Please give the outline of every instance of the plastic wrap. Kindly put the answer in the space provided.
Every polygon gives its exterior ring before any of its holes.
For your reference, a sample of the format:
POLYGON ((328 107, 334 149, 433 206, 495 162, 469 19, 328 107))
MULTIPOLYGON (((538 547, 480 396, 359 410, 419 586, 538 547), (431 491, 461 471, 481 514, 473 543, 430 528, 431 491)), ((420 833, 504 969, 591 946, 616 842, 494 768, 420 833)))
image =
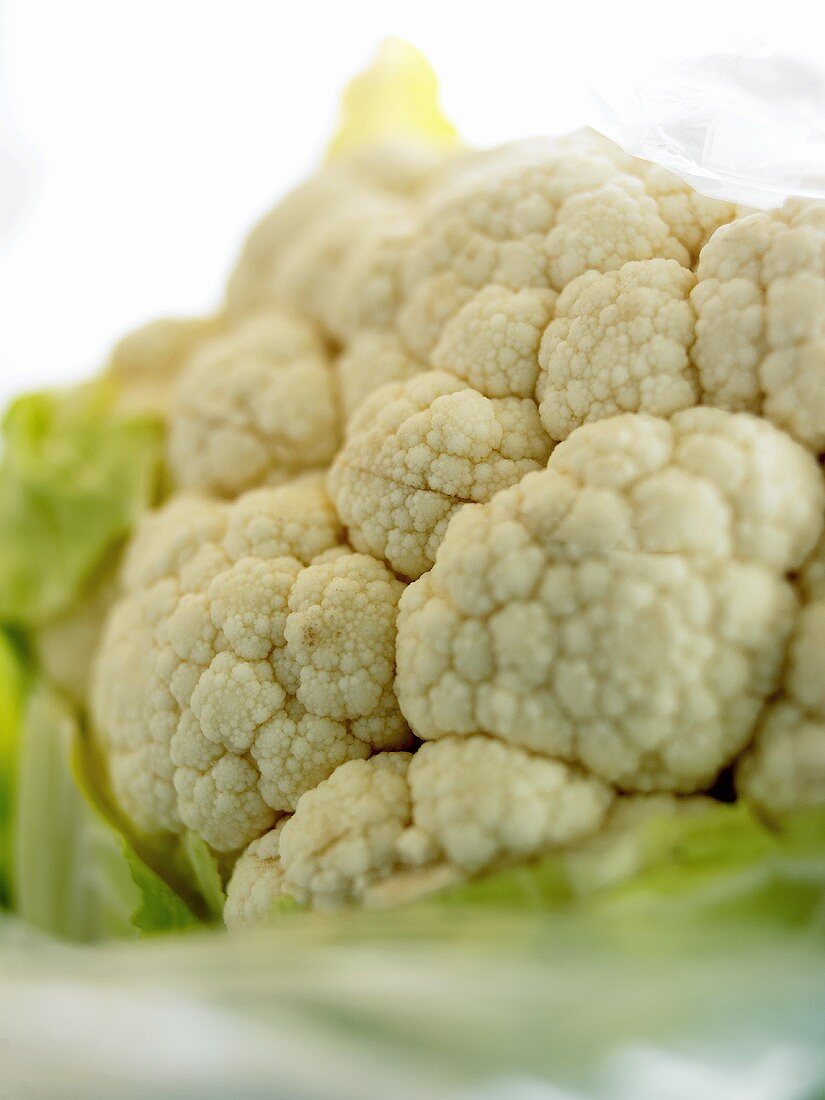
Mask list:
POLYGON ((765 209, 779 205, 789 196, 825 199, 825 67, 802 57, 773 51, 762 45, 632 69, 626 76, 594 87, 591 125, 631 153, 668 168, 705 195, 765 209))
POLYGON ((655 936, 640 933, 634 923, 608 922, 597 936, 578 919, 548 921, 539 914, 431 912, 427 915, 396 913, 389 929, 385 913, 286 920, 277 928, 226 937, 216 933, 89 949, 57 943, 0 919, 0 1096, 39 1095, 61 1100, 104 1095, 112 1100, 259 1098, 276 1096, 285 1100, 583 1100, 697 1100, 810 1100, 825 1090, 825 987, 817 932, 783 936, 733 927, 710 934, 701 924, 675 932, 663 919, 655 936))

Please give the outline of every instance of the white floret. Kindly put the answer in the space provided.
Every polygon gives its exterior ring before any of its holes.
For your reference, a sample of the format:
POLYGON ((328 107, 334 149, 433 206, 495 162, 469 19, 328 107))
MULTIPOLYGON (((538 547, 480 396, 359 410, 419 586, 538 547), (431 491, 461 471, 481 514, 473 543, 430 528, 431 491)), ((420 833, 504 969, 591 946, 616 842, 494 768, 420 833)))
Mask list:
POLYGON ((361 404, 376 390, 389 383, 404 382, 422 370, 422 364, 405 350, 396 334, 381 332, 365 332, 355 337, 341 354, 336 363, 341 401, 345 424, 349 424, 361 404))
MULTIPOLYGON (((277 854, 277 864, 260 890, 254 914, 268 910, 276 897, 285 894, 301 902, 322 908, 351 903, 394 905, 494 868, 579 843, 600 828, 614 796, 605 784, 560 762, 539 757, 520 748, 481 737, 453 738, 424 746, 416 753, 384 753, 367 760, 347 762, 303 798, 267 850, 277 854)), ((236 910, 235 895, 249 896, 253 865, 261 850, 257 846, 250 857, 243 856, 238 885, 230 884, 229 898, 236 910)))
POLYGON ((410 351, 427 361, 454 317, 476 295, 493 285, 516 293, 526 290, 559 291, 585 270, 609 271, 635 259, 672 258, 688 264, 690 255, 674 237, 642 184, 600 151, 570 149, 559 143, 523 142, 469 160, 467 168, 457 171, 451 183, 433 196, 409 250, 404 269, 404 301, 398 313, 399 330, 410 351))
MULTIPOLYGON (((738 792, 768 815, 778 816, 807 806, 825 804, 825 599, 820 595, 804 605, 798 617, 788 650, 781 696, 767 706, 758 725, 753 745, 739 762, 736 775, 738 792)), ((805 578, 810 562, 802 578, 803 593, 817 588, 805 578)), ((815 568, 822 561, 822 552, 816 555, 815 568)))
POLYGON ((385 560, 402 576, 417 577, 431 566, 438 545, 451 518, 465 503, 483 501, 545 463, 551 446, 540 424, 534 401, 519 397, 487 398, 444 372, 427 372, 402 383, 382 387, 362 404, 348 427, 348 438, 330 470, 329 489, 355 548, 385 560))
POLYGON ((226 901, 223 914, 225 923, 230 930, 264 924, 270 913, 273 905, 282 895, 283 874, 279 856, 279 838, 286 818, 276 824, 272 830, 250 844, 237 860, 227 886, 226 901))
POLYGON ((320 905, 332 905, 356 898, 372 883, 390 874, 398 862, 397 845, 409 822, 411 804, 406 774, 411 758, 407 753, 378 754, 372 761, 352 761, 341 766, 323 783, 303 797, 281 834, 280 852, 285 888, 299 901, 311 901, 320 905))
MULTIPOLYGON (((601 822, 613 797, 607 785, 558 761, 545 758, 493 739, 477 736, 424 744, 412 759, 408 774, 413 806, 413 838, 420 830, 435 843, 448 862, 471 874, 506 861, 528 858, 539 852, 565 846, 593 832, 601 822)), ((412 838, 401 841, 402 852, 412 838)))
POLYGON ((472 297, 445 327, 432 354, 433 365, 462 379, 487 397, 533 397, 538 371, 538 350, 542 335, 553 313, 556 294, 550 289, 529 289, 514 291, 493 284, 472 297))
POLYGON ((825 204, 790 202, 782 210, 750 215, 718 230, 702 251, 692 301, 697 315, 694 354, 704 402, 727 409, 760 413, 818 454, 825 446, 825 204))
POLYGON ((163 318, 149 323, 123 337, 112 350, 107 370, 108 377, 115 383, 118 405, 127 412, 152 413, 164 417, 168 415, 170 398, 178 378, 193 354, 203 343, 215 337, 220 331, 222 323, 219 318, 163 318))
POLYGON ((270 313, 245 320, 226 334, 202 345, 189 361, 177 383, 171 403, 168 450, 169 469, 179 489, 230 496, 257 485, 285 481, 299 473, 327 465, 337 448, 341 434, 334 373, 321 340, 306 323, 284 314, 270 313))
POLYGON ((591 270, 570 284, 557 300, 554 319, 544 333, 539 354, 540 372, 536 391, 542 423, 553 440, 561 441, 581 424, 620 413, 641 411, 665 417, 697 403, 698 385, 688 354, 694 338, 694 319, 688 296, 695 282, 691 272, 673 260, 653 260, 626 263, 619 270, 601 274, 591 270))
POLYGON ((451 522, 432 570, 406 590, 399 606, 397 687, 402 710, 419 738, 485 732, 533 750, 575 761, 624 789, 690 792, 705 788, 750 740, 763 704, 780 684, 785 644, 793 628, 797 601, 786 575, 800 565, 821 532, 824 499, 822 476, 811 456, 767 422, 710 409, 690 409, 665 422, 638 413, 583 426, 555 449, 546 471, 531 474, 481 507, 461 511, 451 522))
POLYGON ((407 745, 410 737, 393 691, 396 608, 402 586, 382 563, 347 550, 333 508, 317 480, 310 479, 279 489, 255 490, 230 505, 181 499, 146 521, 126 566, 126 590, 112 611, 96 660, 91 707, 97 736, 106 757, 114 796, 140 832, 195 830, 215 849, 231 852, 248 844, 344 761, 407 745))

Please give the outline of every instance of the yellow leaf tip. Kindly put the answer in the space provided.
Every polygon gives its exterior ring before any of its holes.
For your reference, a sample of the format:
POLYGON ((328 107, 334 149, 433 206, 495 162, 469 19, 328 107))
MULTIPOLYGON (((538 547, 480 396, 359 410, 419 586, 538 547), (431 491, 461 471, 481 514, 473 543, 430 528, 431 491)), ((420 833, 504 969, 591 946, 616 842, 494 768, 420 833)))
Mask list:
POLYGON ((331 160, 387 144, 411 144, 435 150, 448 149, 458 143, 457 130, 444 114, 440 105, 438 78, 423 53, 402 38, 390 37, 380 42, 370 65, 350 81, 342 94, 338 125, 326 154, 331 160))

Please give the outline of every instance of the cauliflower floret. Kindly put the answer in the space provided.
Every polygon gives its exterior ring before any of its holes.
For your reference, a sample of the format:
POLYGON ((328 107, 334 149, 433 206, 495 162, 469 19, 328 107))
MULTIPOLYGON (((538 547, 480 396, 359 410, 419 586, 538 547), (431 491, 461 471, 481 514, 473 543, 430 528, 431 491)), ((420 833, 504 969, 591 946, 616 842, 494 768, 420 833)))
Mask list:
POLYGON ((117 387, 119 406, 127 412, 147 412, 166 417, 171 392, 179 375, 192 353, 205 341, 213 337, 220 331, 221 323, 218 318, 169 318, 154 321, 124 336, 112 350, 107 370, 117 387))
POLYGON ((689 294, 695 281, 691 272, 673 260, 656 259, 629 263, 605 275, 591 270, 566 287, 556 303, 555 318, 545 330, 539 354, 541 372, 536 390, 542 422, 551 438, 560 442, 583 423, 623 412, 643 411, 666 417, 697 402, 698 388, 688 354, 695 333, 689 294))
POLYGON ((178 382, 171 402, 168 453, 169 468, 177 485, 183 489, 231 496, 262 482, 277 483, 305 470, 326 466, 338 448, 340 429, 334 376, 322 342, 307 324, 287 315, 271 313, 244 321, 226 335, 204 344, 189 361, 178 382))
POLYGON ((798 617, 787 655, 782 695, 767 706, 759 723, 753 745, 738 763, 736 777, 738 792, 768 814, 777 816, 801 807, 825 803, 825 589, 822 584, 825 564, 825 540, 822 540, 802 570, 799 585, 805 603, 798 617))
POLYGON ((760 413, 818 454, 825 447, 825 204, 793 202, 778 211, 755 214, 718 229, 702 251, 697 272, 699 280, 691 295, 697 318, 693 355, 705 403, 728 409, 760 413))
POLYGON ((641 179, 647 192, 656 202, 660 217, 667 225, 671 233, 690 254, 692 267, 699 256, 701 250, 719 226, 732 222, 741 212, 734 204, 704 196, 674 174, 653 163, 631 157, 626 169, 641 179))
POLYGON ((108 765, 114 796, 137 828, 145 832, 192 828, 217 850, 232 851, 250 842, 344 761, 379 749, 405 747, 410 738, 393 693, 396 608, 402 585, 381 563, 343 547, 341 528, 317 478, 292 485, 247 493, 232 505, 182 500, 148 521, 125 568, 125 593, 112 611, 94 666, 92 700, 94 727, 108 765), (197 521, 190 527, 172 523, 183 515, 197 521))
POLYGON ((432 565, 434 554, 452 515, 466 502, 483 501, 545 463, 551 446, 540 424, 534 401, 513 397, 488 399, 446 373, 430 372, 413 377, 409 382, 384 386, 363 403, 349 425, 348 438, 330 470, 328 486, 355 548, 385 559, 400 575, 418 577, 432 565))
POLYGON ((402 267, 414 233, 415 224, 411 212, 406 219, 387 220, 363 234, 349 250, 341 265, 336 287, 330 301, 328 313, 328 324, 337 338, 346 342, 365 332, 392 332, 403 295, 402 267))
POLYGON ((411 800, 406 775, 412 757, 407 753, 385 753, 366 761, 352 761, 339 767, 328 779, 302 797, 295 812, 281 832, 280 852, 285 890, 299 901, 312 900, 320 904, 335 904, 358 897, 369 884, 388 875, 398 863, 397 845, 410 820, 411 800))
POLYGON ((393 688, 394 666, 394 633, 397 604, 404 586, 379 562, 363 554, 344 554, 316 563, 297 577, 290 592, 289 613, 283 628, 287 651, 298 670, 297 700, 312 713, 339 721, 350 721, 353 734, 377 748, 393 748, 404 735, 403 723, 395 703, 393 688), (378 713, 382 720, 378 728, 372 729, 372 717, 378 713))
POLYGON ((462 379, 487 397, 532 397, 535 390, 538 368, 538 350, 542 334, 552 316, 556 293, 548 288, 513 291, 501 286, 493 285, 482 290, 469 301, 445 327, 432 355, 433 365, 462 379))
POLYGON ((226 891, 226 901, 223 914, 226 925, 230 929, 257 925, 265 923, 275 901, 283 896, 283 874, 279 854, 280 835, 286 819, 282 819, 268 832, 248 846, 235 863, 226 891))
POLYGON ((551 284, 559 291, 575 278, 587 271, 608 272, 634 260, 641 261, 656 258, 673 259, 682 264, 689 264, 689 254, 670 233, 670 229, 662 219, 655 201, 645 194, 643 186, 635 180, 621 179, 608 183, 597 189, 572 196, 563 206, 556 225, 546 239, 551 284))
POLYGON ((464 509, 452 520, 431 571, 406 590, 400 603, 397 649, 399 702, 415 733, 424 739, 484 731, 534 750, 577 762, 626 790, 695 791, 707 786, 748 742, 765 699, 778 688, 785 645, 793 626, 796 602, 786 574, 800 565, 821 533, 824 496, 822 476, 811 456, 765 421, 702 408, 680 412, 669 422, 634 413, 581 427, 553 452, 546 471, 531 474, 481 507, 464 509))
POLYGON ((358 193, 358 187, 337 168, 320 172, 298 186, 283 198, 255 225, 244 243, 238 260, 229 278, 226 293, 226 311, 231 318, 272 308, 283 308, 284 302, 280 266, 283 258, 292 249, 300 246, 301 239, 327 210, 346 203, 350 196, 358 193))
POLYGON ((165 505, 145 515, 138 525, 126 550, 121 570, 121 585, 125 592, 134 592, 149 586, 154 582, 180 573, 197 554, 201 547, 219 543, 226 531, 226 509, 210 499, 184 494, 170 499, 165 505))
POLYGON ((279 864, 259 891, 253 911, 249 901, 252 861, 261 855, 257 846, 250 858, 241 857, 241 870, 229 884, 228 905, 231 920, 245 904, 251 920, 270 909, 273 900, 284 894, 322 908, 353 901, 385 906, 458 882, 492 868, 577 843, 600 828, 613 797, 609 786, 562 763, 486 737, 476 736, 423 745, 415 754, 387 753, 341 765, 329 778, 300 798, 296 810, 266 851, 278 854, 279 864))
POLYGON ((559 146, 569 152, 606 158, 622 171, 641 180, 648 195, 655 200, 660 216, 676 239, 690 254, 692 261, 696 260, 703 246, 718 227, 733 220, 741 211, 733 204, 702 195, 673 173, 652 162, 627 154, 616 144, 594 130, 583 129, 560 139, 559 146))
POLYGON ((346 158, 329 165, 291 192, 252 230, 230 279, 227 292, 227 312, 232 316, 283 305, 308 317, 327 333, 342 335, 381 315, 387 304, 385 275, 393 281, 393 247, 385 251, 383 242, 402 239, 409 230, 417 203, 417 194, 436 176, 434 159, 400 147, 386 147, 366 155, 346 158), (341 293, 343 280, 358 291, 357 301, 347 302, 341 293), (380 242, 379 252, 390 261, 389 268, 370 251, 372 243, 380 242))
MULTIPOLYGON (((322 211, 312 226, 279 260, 274 291, 280 299, 296 310, 300 310, 333 336, 339 335, 342 322, 341 279, 354 253, 360 252, 366 238, 394 239, 403 237, 409 229, 409 205, 396 197, 372 191, 350 189, 344 200, 322 211)), ((362 308, 367 309, 372 295, 379 289, 370 280, 372 269, 368 264, 366 273, 348 274, 362 308)), ((370 303, 379 312, 387 303, 382 301, 370 303)), ((349 310, 343 309, 343 325, 348 328, 346 317, 349 310)), ((359 318, 359 309, 353 306, 355 320, 359 318)))
POLYGON ((737 768, 737 790, 740 796, 750 801, 770 816, 778 816, 803 807, 825 803, 825 715, 812 713, 789 699, 784 699, 767 708, 758 728, 753 747, 743 756, 737 768))
POLYGON ((122 811, 140 833, 181 829, 174 787, 174 770, 169 752, 169 732, 155 723, 150 728, 147 717, 149 699, 147 692, 154 687, 155 628, 172 609, 175 596, 166 582, 160 582, 145 595, 124 598, 116 603, 109 615, 93 663, 91 677, 91 711, 98 728, 98 742, 105 760, 113 793, 122 811))
POLYGON ((338 375, 341 401, 345 421, 348 426, 355 412, 367 397, 381 387, 394 382, 404 382, 423 370, 421 363, 406 352, 397 335, 378 331, 359 334, 348 345, 338 358, 336 365, 338 375))
POLYGON ((513 292, 550 289, 558 291, 589 268, 607 272, 629 261, 663 257, 689 263, 689 254, 670 233, 642 184, 602 155, 565 150, 560 144, 528 142, 494 151, 462 171, 430 202, 409 252, 404 273, 405 299, 398 316, 399 330, 408 348, 421 359, 428 360, 451 319, 479 292, 494 284, 513 292))
POLYGON ((549 849, 560 848, 595 831, 603 819, 613 795, 607 785, 562 763, 487 737, 473 736, 424 744, 412 759, 408 774, 413 807, 413 828, 400 842, 401 853, 417 849, 421 832, 427 837, 430 849, 435 844, 444 858, 470 875, 503 862, 525 858, 549 849))

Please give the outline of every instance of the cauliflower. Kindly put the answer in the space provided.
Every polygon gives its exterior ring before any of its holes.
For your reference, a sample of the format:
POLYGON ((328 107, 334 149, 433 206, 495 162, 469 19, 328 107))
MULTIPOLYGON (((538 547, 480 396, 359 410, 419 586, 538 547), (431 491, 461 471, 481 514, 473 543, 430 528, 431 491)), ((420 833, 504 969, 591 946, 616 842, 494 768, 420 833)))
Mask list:
POLYGON ((511 396, 529 398, 535 393, 538 371, 538 351, 544 330, 553 314, 557 296, 548 288, 513 291, 498 285, 490 285, 472 297, 445 326, 432 354, 433 364, 438 368, 451 373, 487 397, 498 398, 511 396))
POLYGON ((302 796, 295 811, 274 838, 256 842, 240 859, 228 887, 226 917, 230 926, 257 922, 282 895, 325 907, 356 901, 380 905, 457 882, 481 871, 572 844, 598 830, 613 798, 609 786, 560 762, 481 736, 425 744, 415 753, 385 753, 344 764, 314 790, 302 796), (251 870, 263 858, 263 845, 268 859, 265 882, 251 870))
POLYGON ((123 571, 124 593, 110 615, 93 671, 92 714, 116 799, 135 827, 143 833, 193 828, 216 850, 230 851, 241 847, 270 828, 279 814, 293 809, 298 799, 345 760, 409 744, 409 733, 397 707, 393 690, 396 607, 402 586, 376 559, 353 553, 342 545, 340 527, 319 482, 309 479, 278 489, 259 489, 228 505, 180 497, 151 518, 136 539, 123 571))
POLYGON ((226 309, 233 318, 284 307, 297 316, 305 317, 342 350, 340 362, 336 364, 345 419, 376 386, 426 368, 396 337, 396 320, 403 301, 403 275, 407 254, 416 235, 422 198, 438 185, 447 166, 458 154, 391 142, 332 161, 278 204, 251 233, 229 282, 226 309))
POLYGON ((452 516, 465 501, 487 501, 494 493, 544 465, 550 450, 534 401, 515 397, 486 398, 446 373, 427 372, 402 383, 382 387, 360 406, 349 425, 347 441, 335 460, 329 475, 329 489, 355 548, 385 559, 398 573, 414 579, 430 568, 438 545, 452 516))
POLYGON ((415 232, 415 220, 411 210, 407 216, 393 221, 383 220, 363 231, 347 252, 338 272, 335 289, 331 295, 327 318, 329 326, 337 339, 345 343, 364 333, 385 333, 393 331, 398 311, 403 300, 402 280, 404 261, 415 232))
POLYGON ((532 473, 482 507, 464 509, 451 521, 432 570, 406 589, 400 604, 397 649, 399 702, 419 738, 486 732, 532 749, 576 761, 625 790, 704 790, 749 741, 763 704, 779 685, 785 646, 793 627, 797 601, 786 575, 800 565, 821 533, 824 498, 822 477, 810 455, 765 421, 706 408, 679 412, 669 422, 633 413, 579 428, 553 452, 546 471, 532 473))
POLYGON ((741 211, 731 203, 707 197, 694 190, 687 182, 657 164, 629 155, 611 140, 591 129, 583 129, 560 139, 560 147, 571 152, 601 156, 611 161, 620 170, 639 179, 644 183, 646 191, 656 202, 662 217, 673 235, 687 250, 694 261, 717 228, 733 220, 741 211))
MULTIPOLYGON (((385 140, 379 75, 353 92, 366 113, 346 114, 334 157, 264 218, 241 251, 219 319, 152 326, 121 344, 111 364, 127 398, 155 404, 167 419, 172 500, 144 519, 127 548, 91 674, 92 726, 115 802, 141 834, 193 832, 233 863, 224 917, 230 927, 262 922, 280 897, 319 907, 390 905, 552 852, 561 853, 572 888, 585 895, 643 868, 639 827, 652 818, 705 812, 713 803, 707 793, 728 766, 739 796, 772 817, 825 799, 825 480, 816 458, 825 450, 825 207, 805 201, 757 214, 710 198, 589 131, 482 151, 452 150, 449 125, 430 149, 385 140), (381 141, 360 149, 357 135, 375 125, 381 141)), ((431 77, 406 57, 424 91, 423 114, 433 108, 431 77)))
POLYGON ((402 850, 424 848, 417 833, 432 839, 449 862, 469 873, 566 845, 597 830, 610 804, 613 794, 607 785, 554 759, 546 758, 490 738, 478 737, 452 738, 422 747, 411 762, 409 777, 413 803, 413 831, 402 845, 402 850))
POLYGON ((168 464, 176 485, 183 490, 230 496, 257 485, 284 481, 299 473, 327 465, 339 447, 340 429, 336 384, 323 342, 307 323, 287 315, 272 312, 246 319, 225 334, 203 344, 191 358, 179 378, 172 397, 169 419, 168 464))

